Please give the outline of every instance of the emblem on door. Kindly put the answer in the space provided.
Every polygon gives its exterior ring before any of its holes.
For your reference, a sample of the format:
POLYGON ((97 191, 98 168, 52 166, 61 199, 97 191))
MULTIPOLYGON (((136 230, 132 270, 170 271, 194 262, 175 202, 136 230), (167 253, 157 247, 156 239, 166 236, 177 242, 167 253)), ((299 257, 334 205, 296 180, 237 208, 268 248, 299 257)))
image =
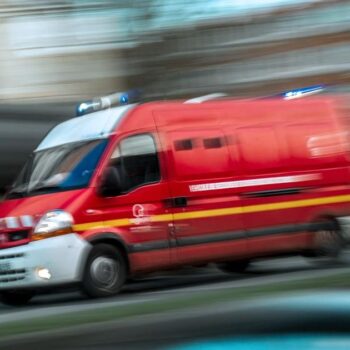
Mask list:
POLYGON ((146 214, 146 211, 143 205, 139 204, 135 204, 132 209, 132 213, 134 218, 130 220, 133 224, 139 225, 141 224, 150 223, 151 219, 149 215, 146 214))
POLYGON ((143 206, 139 204, 135 204, 132 209, 133 215, 136 218, 143 218, 145 215, 145 210, 143 206))

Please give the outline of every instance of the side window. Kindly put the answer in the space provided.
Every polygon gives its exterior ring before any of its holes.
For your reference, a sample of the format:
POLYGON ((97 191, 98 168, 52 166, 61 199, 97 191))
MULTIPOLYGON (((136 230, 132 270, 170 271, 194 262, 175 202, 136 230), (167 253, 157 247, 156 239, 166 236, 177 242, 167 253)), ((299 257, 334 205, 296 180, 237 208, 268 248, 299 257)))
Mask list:
POLYGON ((219 129, 213 128, 209 129, 195 130, 189 131, 185 130, 181 131, 172 131, 167 134, 167 138, 173 151, 172 153, 175 178, 184 181, 217 177, 223 178, 231 176, 232 168, 227 146, 223 132, 219 129))
POLYGON ((153 137, 148 134, 143 134, 141 135, 131 136, 121 141, 112 154, 104 183, 104 193, 108 195, 115 195, 128 192, 143 185, 156 182, 160 180, 160 173, 158 157, 155 143, 153 137), (113 186, 115 187, 115 191, 113 191, 113 186), (106 187, 108 188, 107 193, 106 192, 106 187))

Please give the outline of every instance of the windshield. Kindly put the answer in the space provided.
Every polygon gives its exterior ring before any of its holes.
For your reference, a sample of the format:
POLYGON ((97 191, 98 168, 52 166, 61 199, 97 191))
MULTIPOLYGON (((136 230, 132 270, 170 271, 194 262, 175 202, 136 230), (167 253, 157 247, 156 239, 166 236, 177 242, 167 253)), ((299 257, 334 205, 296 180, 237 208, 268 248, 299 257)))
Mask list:
POLYGON ((21 172, 7 196, 7 198, 15 198, 50 192, 62 191, 86 187, 89 182, 108 141, 107 139, 79 142, 66 144, 33 153, 21 172))

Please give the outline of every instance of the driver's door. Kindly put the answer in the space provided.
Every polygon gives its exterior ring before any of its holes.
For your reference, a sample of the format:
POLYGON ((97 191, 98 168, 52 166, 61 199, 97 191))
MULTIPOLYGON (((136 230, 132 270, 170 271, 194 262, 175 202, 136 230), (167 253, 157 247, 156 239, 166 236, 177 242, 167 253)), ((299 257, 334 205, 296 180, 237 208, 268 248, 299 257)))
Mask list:
POLYGON ((170 254, 170 238, 172 219, 172 215, 166 205, 166 201, 169 196, 168 184, 163 180, 160 170, 160 162, 157 143, 155 134, 143 133, 124 137, 116 144, 110 158, 106 171, 108 176, 115 174, 116 178, 111 178, 103 180, 108 183, 109 189, 104 188, 103 193, 98 202, 99 209, 106 229, 122 236, 128 245, 132 267, 136 271, 156 270, 171 265, 170 254), (117 188, 113 189, 113 182, 117 188))

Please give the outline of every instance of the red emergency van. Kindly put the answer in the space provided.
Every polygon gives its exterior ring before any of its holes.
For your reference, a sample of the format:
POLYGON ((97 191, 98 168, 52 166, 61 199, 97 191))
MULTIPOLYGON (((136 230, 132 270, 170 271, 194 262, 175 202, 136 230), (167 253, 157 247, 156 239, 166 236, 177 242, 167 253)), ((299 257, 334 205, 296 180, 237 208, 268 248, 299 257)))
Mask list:
POLYGON ((76 284, 92 297, 115 295, 129 276, 184 266, 216 263, 227 272, 243 271, 251 260, 258 257, 292 254, 334 257, 339 254, 349 233, 350 217, 350 187, 349 138, 345 120, 338 109, 338 101, 328 96, 298 100, 268 99, 243 101, 228 99, 205 101, 170 101, 123 105, 94 111, 110 104, 105 99, 80 105, 80 112, 96 111, 67 121, 52 129, 33 153, 0 206, 0 294, 4 303, 19 304, 27 302, 40 289, 76 284))

